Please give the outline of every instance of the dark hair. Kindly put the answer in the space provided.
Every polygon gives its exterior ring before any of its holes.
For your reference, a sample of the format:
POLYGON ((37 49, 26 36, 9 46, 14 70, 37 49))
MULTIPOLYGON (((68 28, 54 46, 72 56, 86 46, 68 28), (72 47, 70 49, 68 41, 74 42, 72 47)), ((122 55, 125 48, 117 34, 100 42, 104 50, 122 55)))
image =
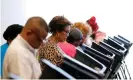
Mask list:
POLYGON ((72 28, 70 31, 68 38, 67 36, 67 41, 68 43, 72 43, 76 41, 78 41, 83 39, 83 35, 81 31, 77 28, 72 28))
POLYGON ((66 26, 71 25, 71 24, 65 17, 61 16, 56 16, 50 21, 49 26, 51 34, 52 33, 60 32, 63 31, 66 26))
POLYGON ((83 23, 81 22, 77 22, 73 24, 72 27, 78 28, 82 33, 83 35, 87 35, 90 31, 89 28, 83 23))
POLYGON ((67 42, 72 44, 75 40, 76 41, 73 37, 74 36, 68 36, 67 38, 67 42))
POLYGON ((3 35, 4 39, 7 40, 13 40, 22 30, 23 26, 18 24, 14 24, 9 26, 8 27, 5 31, 3 35))

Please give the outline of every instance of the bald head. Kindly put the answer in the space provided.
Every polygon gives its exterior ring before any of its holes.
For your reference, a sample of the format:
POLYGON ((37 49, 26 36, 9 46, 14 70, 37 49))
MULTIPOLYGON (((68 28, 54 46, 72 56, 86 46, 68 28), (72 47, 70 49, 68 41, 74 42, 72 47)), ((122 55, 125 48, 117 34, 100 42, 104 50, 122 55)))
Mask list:
POLYGON ((30 17, 26 23, 21 35, 26 39, 24 40, 28 40, 27 41, 32 47, 37 48, 38 48, 43 40, 44 39, 46 38, 48 31, 49 31, 48 26, 46 22, 43 18, 39 17, 31 17, 31 19, 30 17))
POLYGON ((36 27, 36 29, 43 28, 48 32, 49 28, 48 30, 48 26, 46 22, 43 18, 39 17, 32 17, 30 18, 29 18, 25 25, 25 28, 35 29, 36 27))

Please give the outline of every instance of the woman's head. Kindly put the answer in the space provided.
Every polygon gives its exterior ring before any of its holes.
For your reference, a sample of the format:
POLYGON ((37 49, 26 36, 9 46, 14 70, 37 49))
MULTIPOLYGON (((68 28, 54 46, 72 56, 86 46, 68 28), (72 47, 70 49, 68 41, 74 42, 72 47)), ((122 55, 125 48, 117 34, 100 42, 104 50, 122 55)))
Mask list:
POLYGON ((89 26, 81 22, 77 22, 75 23, 74 23, 72 27, 78 28, 82 33, 83 35, 83 42, 84 42, 88 34, 91 33, 91 28, 87 27, 89 26))
POLYGON ((22 25, 17 24, 13 24, 9 26, 8 27, 5 31, 3 35, 4 39, 7 40, 7 41, 10 45, 10 43, 14 38, 16 38, 17 35, 22 31, 23 27, 22 25))
POLYGON ((65 41, 69 33, 70 29, 70 25, 71 25, 70 21, 68 21, 65 17, 61 16, 56 16, 50 21, 49 25, 50 31, 54 37, 55 36, 58 40, 58 42, 62 42, 65 41))

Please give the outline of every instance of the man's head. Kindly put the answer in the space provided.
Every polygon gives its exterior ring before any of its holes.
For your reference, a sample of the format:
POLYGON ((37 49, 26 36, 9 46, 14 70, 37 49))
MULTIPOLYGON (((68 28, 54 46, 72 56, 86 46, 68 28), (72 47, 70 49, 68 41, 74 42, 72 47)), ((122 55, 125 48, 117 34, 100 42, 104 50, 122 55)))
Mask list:
POLYGON ((21 34, 21 35, 33 48, 37 49, 41 44, 46 37, 48 33, 49 29, 48 30, 48 26, 44 19, 40 17, 33 17, 29 18, 25 25, 25 26, 21 34))
POLYGON ((77 28, 72 28, 70 31, 69 36, 67 38, 67 42, 72 44, 77 47, 78 46, 82 43, 83 36, 81 31, 77 28))
POLYGON ((8 27, 5 31, 3 35, 4 39, 8 41, 7 42, 9 45, 13 39, 16 38, 17 35, 22 31, 23 27, 22 25, 17 24, 13 24, 9 26, 8 27))

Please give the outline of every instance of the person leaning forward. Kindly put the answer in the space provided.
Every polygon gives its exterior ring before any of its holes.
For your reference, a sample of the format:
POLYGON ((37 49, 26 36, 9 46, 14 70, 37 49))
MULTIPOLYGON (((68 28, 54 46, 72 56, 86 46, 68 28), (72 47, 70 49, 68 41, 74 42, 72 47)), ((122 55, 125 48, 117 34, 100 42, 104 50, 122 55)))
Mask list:
POLYGON ((46 37, 48 33, 48 26, 44 19, 40 17, 32 17, 30 18, 29 18, 22 31, 12 42, 9 47, 6 53, 4 61, 3 72, 3 78, 9 78, 8 74, 9 75, 11 73, 16 75, 23 79, 35 79, 39 78, 41 74, 41 70, 40 65, 38 61, 35 56, 35 49, 37 49, 46 37))

